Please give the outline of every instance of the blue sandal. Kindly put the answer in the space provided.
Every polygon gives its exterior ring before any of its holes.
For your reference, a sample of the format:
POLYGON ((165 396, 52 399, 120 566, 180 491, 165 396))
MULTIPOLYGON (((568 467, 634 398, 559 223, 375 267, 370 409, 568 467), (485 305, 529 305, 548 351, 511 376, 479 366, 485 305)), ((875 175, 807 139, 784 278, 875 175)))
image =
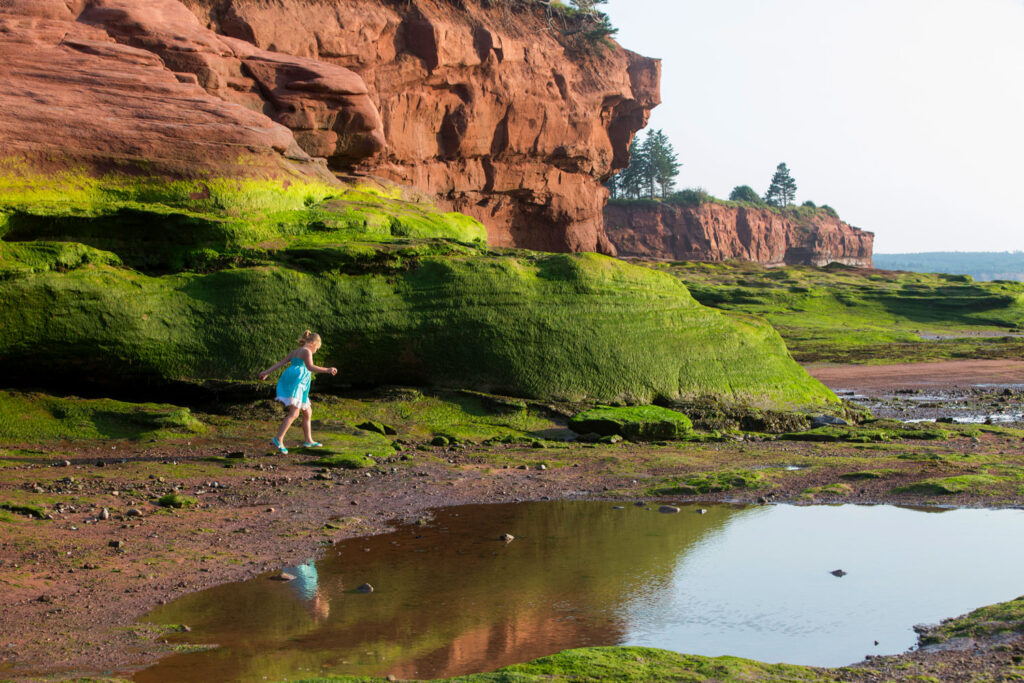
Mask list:
POLYGON ((323 444, 318 442, 304 442, 302 447, 309 448, 318 448, 323 446, 323 444))
POLYGON ((288 454, 288 449, 280 443, 276 437, 271 439, 272 445, 276 447, 281 454, 288 454))

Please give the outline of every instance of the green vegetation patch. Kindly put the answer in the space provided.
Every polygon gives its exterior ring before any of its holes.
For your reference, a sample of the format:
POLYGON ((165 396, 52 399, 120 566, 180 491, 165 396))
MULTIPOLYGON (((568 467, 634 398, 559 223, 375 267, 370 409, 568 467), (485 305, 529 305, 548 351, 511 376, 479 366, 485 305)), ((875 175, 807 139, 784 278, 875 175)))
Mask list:
POLYGON ((865 426, 825 426, 802 432, 794 432, 781 435, 781 439, 796 441, 862 443, 883 442, 902 439, 919 440, 945 440, 954 436, 957 432, 914 424, 903 424, 891 421, 877 421, 865 426))
POLYGON ((27 504, 22 504, 7 502, 0 502, 0 510, 6 510, 21 515, 32 517, 36 519, 47 519, 47 512, 42 508, 38 506, 27 504))
POLYGON ((729 470, 717 472, 704 473, 675 480, 665 486, 651 490, 651 495, 660 496, 687 495, 707 494, 739 489, 757 489, 766 486, 770 483, 770 476, 761 471, 749 470, 729 470))
POLYGON ((867 470, 847 473, 839 475, 841 479, 852 481, 861 481, 883 479, 898 474, 898 470, 890 469, 881 469, 879 470, 867 470))
POLYGON ((309 462, 306 464, 323 467, 346 469, 359 469, 373 465, 376 462, 367 456, 348 453, 349 454, 330 454, 309 462))
POLYGON ((893 493, 907 493, 929 495, 949 495, 961 493, 986 493, 990 492, 1005 480, 995 476, 984 474, 977 474, 943 478, 931 478, 893 489, 893 493))
POLYGON ((86 399, 57 397, 43 394, 0 391, 0 443, 41 442, 66 439, 169 439, 190 437, 204 432, 207 428, 186 408, 164 404, 148 403, 136 404, 107 399, 86 399))
MULTIPOLYGON (((821 683, 838 680, 828 670, 785 664, 769 664, 729 656, 712 658, 641 647, 599 647, 568 650, 526 663, 513 665, 491 672, 445 679, 451 683, 525 683, 529 681, 543 681, 553 683, 597 683, 607 681, 627 683, 711 682, 732 683, 760 680, 782 683, 821 683)), ((352 683, 384 680, 353 677, 306 678, 302 683, 352 683)))
POLYGON ((167 494, 157 500, 157 504, 162 507, 180 509, 193 506, 198 502, 196 498, 177 494, 167 494))
POLYGON ((571 429, 580 434, 595 433, 604 436, 620 435, 633 440, 643 441, 681 438, 692 433, 693 425, 689 417, 682 413, 658 406, 648 405, 644 406, 616 407, 602 406, 581 412, 571 418, 568 424, 571 429))
POLYGON ((960 617, 945 622, 922 635, 920 641, 922 645, 941 643, 952 638, 984 638, 1007 632, 1024 632, 1024 596, 1010 601, 980 608, 960 617))
POLYGON ((1012 333, 1024 328, 1024 282, 975 282, 968 276, 909 273, 887 273, 832 264, 825 268, 800 267, 768 268, 752 263, 678 263, 650 265, 672 273, 687 285, 695 299, 708 306, 765 317, 778 330, 798 362, 873 363, 916 362, 961 358, 1019 358, 1024 352, 1024 339, 1009 337, 986 338, 966 335, 1012 333))

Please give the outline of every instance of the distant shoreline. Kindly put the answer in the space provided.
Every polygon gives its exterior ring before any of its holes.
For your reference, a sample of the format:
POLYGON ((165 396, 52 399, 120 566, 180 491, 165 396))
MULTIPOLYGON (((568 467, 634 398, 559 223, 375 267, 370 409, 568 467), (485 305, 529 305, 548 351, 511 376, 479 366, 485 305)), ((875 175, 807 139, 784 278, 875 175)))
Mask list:
POLYGON ((891 254, 875 253, 873 257, 875 268, 927 273, 943 273, 969 275, 979 281, 1006 280, 1024 281, 1024 251, 1012 252, 939 252, 897 253, 891 254))

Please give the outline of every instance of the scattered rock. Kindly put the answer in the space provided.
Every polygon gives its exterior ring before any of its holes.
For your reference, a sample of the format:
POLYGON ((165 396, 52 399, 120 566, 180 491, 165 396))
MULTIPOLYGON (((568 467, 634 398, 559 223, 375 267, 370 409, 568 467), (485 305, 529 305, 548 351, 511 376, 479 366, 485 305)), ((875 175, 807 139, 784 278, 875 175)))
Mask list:
POLYGON ((536 466, 536 470, 543 471, 548 469, 546 465, 542 463, 536 466))
POLYGON ((433 438, 430 443, 433 446, 442 447, 449 446, 451 442, 449 438, 441 435, 438 435, 433 438))
POLYGON ((833 576, 839 577, 843 577, 849 573, 841 569, 837 569, 830 572, 833 576))
POLYGON ((106 508, 102 508, 101 512, 99 513, 98 518, 102 520, 107 520, 110 518, 110 514, 108 509, 106 508))
POLYGON ((108 542, 108 546, 115 549, 123 549, 125 546, 125 542, 121 540, 112 540, 108 542))
POLYGON ((125 513, 125 517, 141 517, 143 514, 141 510, 137 508, 129 508, 125 513))
POLYGON ((846 420, 834 416, 824 415, 820 415, 812 418, 811 423, 812 428, 816 428, 826 426, 848 426, 849 424, 846 420))
POLYGON ((499 540, 503 541, 507 543, 508 543, 514 540, 515 538, 514 536, 508 533, 503 533, 499 538, 499 540))
POLYGON ((700 515, 707 514, 707 509, 700 508, 696 510, 697 514, 702 514, 700 515))
POLYGON ((283 571, 279 573, 268 577, 272 580, 281 581, 285 581, 285 582, 294 580, 296 577, 293 575, 283 571))
POLYGON ((366 594, 374 592, 374 587, 368 583, 364 583, 356 588, 356 592, 366 594))
POLYGON ((386 424, 374 421, 366 421, 356 426, 360 429, 377 433, 384 435, 397 435, 397 430, 386 424))
POLYGON ((274 507, 269 507, 267 508, 266 508, 265 512, 269 513, 273 513, 276 511, 274 507))
POLYGON ((678 507, 667 505, 661 505, 658 510, 659 512, 669 514, 678 513, 682 510, 678 507))

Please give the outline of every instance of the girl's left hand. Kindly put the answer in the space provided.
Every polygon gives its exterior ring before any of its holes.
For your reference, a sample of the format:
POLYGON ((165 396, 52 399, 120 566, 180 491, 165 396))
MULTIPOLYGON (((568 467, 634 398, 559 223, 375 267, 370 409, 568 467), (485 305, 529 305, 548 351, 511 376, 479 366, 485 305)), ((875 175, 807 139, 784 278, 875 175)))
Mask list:
POLYGON ((336 367, 331 367, 329 370, 330 374, 333 376, 337 375, 338 370, 337 369, 336 367))

